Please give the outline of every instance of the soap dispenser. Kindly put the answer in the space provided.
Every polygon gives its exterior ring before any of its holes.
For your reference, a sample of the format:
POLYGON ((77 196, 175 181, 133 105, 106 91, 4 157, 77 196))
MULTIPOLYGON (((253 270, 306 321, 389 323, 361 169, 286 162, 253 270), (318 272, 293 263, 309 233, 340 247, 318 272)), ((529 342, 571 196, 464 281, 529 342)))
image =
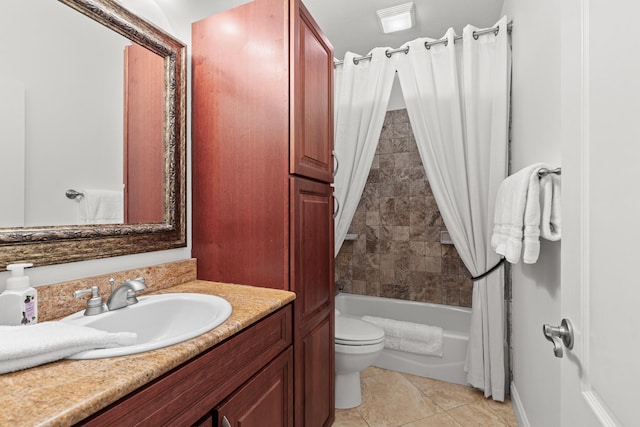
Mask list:
POLYGON ((12 276, 7 281, 6 290, 0 294, 0 325, 27 325, 37 323, 38 316, 37 309, 37 293, 36 289, 30 286, 29 278, 24 275, 24 269, 32 266, 34 264, 28 263, 9 264, 6 269, 12 272, 12 276))

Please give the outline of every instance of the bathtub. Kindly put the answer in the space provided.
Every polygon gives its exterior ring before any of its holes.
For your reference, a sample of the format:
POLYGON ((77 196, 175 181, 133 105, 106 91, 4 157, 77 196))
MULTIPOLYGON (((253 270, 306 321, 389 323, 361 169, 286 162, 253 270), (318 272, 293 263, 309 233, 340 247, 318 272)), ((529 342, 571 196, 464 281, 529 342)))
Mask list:
POLYGON ((442 327, 444 331, 443 344, 443 357, 428 356, 398 351, 385 348, 380 356, 373 365, 382 368, 415 375, 466 385, 466 375, 464 368, 468 342, 471 314, 471 309, 467 308, 387 298, 340 293, 336 297, 335 303, 338 310, 344 315, 358 318, 367 315, 442 327))

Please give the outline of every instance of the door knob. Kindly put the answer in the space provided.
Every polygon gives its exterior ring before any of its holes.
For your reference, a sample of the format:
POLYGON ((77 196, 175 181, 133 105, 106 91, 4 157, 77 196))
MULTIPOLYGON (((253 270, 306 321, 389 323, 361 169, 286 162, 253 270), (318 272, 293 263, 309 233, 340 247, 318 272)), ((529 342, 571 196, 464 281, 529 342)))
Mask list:
POLYGON ((563 358, 563 345, 569 349, 573 349, 573 342, 574 340, 572 323, 567 319, 562 319, 560 326, 552 326, 547 324, 543 324, 543 333, 546 339, 553 343, 554 349, 554 355, 559 358, 563 358))
POLYGON ((222 427, 231 427, 231 425, 226 416, 223 416, 222 423, 222 427))

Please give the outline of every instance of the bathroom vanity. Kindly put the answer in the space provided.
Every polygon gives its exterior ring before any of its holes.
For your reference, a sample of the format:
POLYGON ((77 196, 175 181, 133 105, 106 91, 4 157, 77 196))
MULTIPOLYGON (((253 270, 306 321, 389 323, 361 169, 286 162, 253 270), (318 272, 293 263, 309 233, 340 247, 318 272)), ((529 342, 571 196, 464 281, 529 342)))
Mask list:
POLYGON ((221 425, 223 418, 232 425, 248 422, 252 425, 259 425, 261 420, 267 419, 279 426, 292 425, 293 405, 292 387, 293 383, 291 316, 291 307, 287 306, 220 344, 206 351, 167 374, 122 399, 113 405, 84 421, 79 425, 94 426, 117 425, 134 425, 141 423, 148 425, 221 425))
POLYGON ((222 325, 192 340, 149 352, 119 357, 90 360, 64 360, 0 376, 0 398, 3 402, 0 418, 0 425, 37 425, 44 426, 87 425, 91 426, 118 425, 222 425, 224 417, 232 425, 253 420, 274 420, 274 425, 293 425, 292 304, 295 296, 292 292, 202 281, 191 281, 160 291, 208 293, 226 298, 233 306, 233 313, 222 325))

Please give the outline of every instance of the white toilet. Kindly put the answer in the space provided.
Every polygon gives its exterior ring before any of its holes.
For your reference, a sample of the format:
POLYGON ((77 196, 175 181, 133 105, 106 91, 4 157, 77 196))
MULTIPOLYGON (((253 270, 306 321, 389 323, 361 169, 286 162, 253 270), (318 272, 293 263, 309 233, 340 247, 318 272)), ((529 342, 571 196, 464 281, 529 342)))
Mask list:
POLYGON ((336 309, 335 328, 335 405, 336 409, 347 409, 359 406, 362 400, 361 395, 360 372, 372 364, 384 348, 384 330, 377 326, 359 319, 341 316, 336 309))

